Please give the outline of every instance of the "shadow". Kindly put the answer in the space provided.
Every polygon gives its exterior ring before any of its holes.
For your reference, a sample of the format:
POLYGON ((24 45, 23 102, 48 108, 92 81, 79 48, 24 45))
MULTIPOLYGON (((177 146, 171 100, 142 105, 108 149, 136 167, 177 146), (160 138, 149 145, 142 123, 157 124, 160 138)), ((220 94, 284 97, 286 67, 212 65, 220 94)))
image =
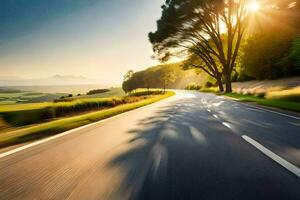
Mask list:
MULTIPOLYGON (((278 171, 278 166, 269 166, 268 169, 264 168, 270 164, 268 159, 256 151, 249 145, 245 145, 244 141, 212 116, 198 99, 192 98, 178 100, 164 107, 148 118, 140 119, 138 128, 128 131, 133 137, 127 143, 132 144, 133 148, 115 157, 107 164, 106 168, 121 168, 125 175, 122 184, 114 191, 128 195, 133 199, 236 199, 279 199, 287 196, 293 198, 295 194, 295 187, 279 186, 275 181, 282 179, 282 174, 273 175, 278 171)), ((292 178, 292 182, 298 181, 292 178)))

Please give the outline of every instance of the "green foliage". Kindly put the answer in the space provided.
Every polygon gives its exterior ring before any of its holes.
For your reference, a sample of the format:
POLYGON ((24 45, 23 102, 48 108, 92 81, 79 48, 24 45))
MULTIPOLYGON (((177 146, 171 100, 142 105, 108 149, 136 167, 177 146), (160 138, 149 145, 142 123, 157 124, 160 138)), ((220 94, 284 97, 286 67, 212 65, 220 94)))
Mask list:
POLYGON ((209 88, 214 86, 214 84, 212 82, 208 81, 205 83, 205 88, 209 88))
POLYGON ((242 61, 245 71, 248 76, 254 77, 259 80, 268 79, 274 79, 294 75, 294 69, 288 64, 290 59, 289 58, 285 58, 290 51, 291 47, 291 43, 293 39, 293 35, 283 34, 270 32, 267 33, 250 37, 244 49, 244 55, 242 61))
POLYGON ((161 79, 161 81, 164 87, 164 89, 170 84, 175 82, 176 80, 176 76, 175 71, 171 70, 167 70, 169 71, 165 71, 162 76, 161 79))
POLYGON ((203 77, 196 74, 191 71, 184 71, 182 68, 182 63, 174 63, 170 64, 167 64, 155 66, 142 71, 137 72, 131 75, 131 78, 124 80, 122 87, 125 92, 131 92, 139 88, 177 88, 184 89, 185 85, 192 81, 199 81, 203 79, 203 77))
POLYGON ((201 86, 196 84, 197 83, 192 83, 188 85, 187 85, 185 89, 188 90, 200 90, 202 87, 201 86))
POLYGON ((278 108, 292 111, 299 112, 300 112, 300 103, 298 102, 292 102, 283 100, 279 100, 267 99, 250 95, 246 95, 233 93, 226 94, 226 96, 227 96, 239 99, 239 100, 247 102, 255 102, 261 105, 278 108))
POLYGON ((147 90, 139 90, 130 94, 129 96, 131 97, 133 96, 137 97, 151 95, 160 95, 164 94, 164 92, 160 90, 154 89, 150 89, 149 91, 147 90))
POLYGON ((299 36, 295 38, 292 45, 292 49, 290 55, 288 57, 289 64, 291 64, 293 68, 293 75, 300 75, 300 36, 299 36))
POLYGON ((91 91, 87 92, 87 95, 101 94, 104 93, 111 91, 108 89, 95 89, 93 90, 89 90, 91 91))
POLYGON ((245 75, 259 79, 275 79, 290 76, 300 75, 299 64, 299 35, 300 27, 299 23, 300 17, 300 1, 284 0, 276 1, 272 2, 275 9, 266 9, 263 14, 269 18, 261 17, 256 19, 256 23, 253 29, 255 30, 250 36, 243 50, 243 54, 241 60, 242 66, 245 75), (294 7, 289 7, 291 2, 297 2, 294 7))
POLYGON ((216 93, 220 92, 218 87, 212 87, 208 88, 204 88, 200 89, 201 92, 212 93, 216 93))
POLYGON ((154 53, 159 60, 163 61, 167 61, 173 56, 184 55, 188 55, 190 65, 205 72, 216 80, 221 91, 225 90, 222 83, 222 78, 224 78, 225 88, 226 92, 232 92, 231 79, 231 74, 235 67, 241 43, 243 39, 248 18, 250 14, 245 7, 247 6, 247 1, 243 1, 213 0, 209 1, 205 0, 167 0, 162 7, 162 13, 161 17, 157 22, 157 31, 149 33, 149 39, 153 46, 154 53))

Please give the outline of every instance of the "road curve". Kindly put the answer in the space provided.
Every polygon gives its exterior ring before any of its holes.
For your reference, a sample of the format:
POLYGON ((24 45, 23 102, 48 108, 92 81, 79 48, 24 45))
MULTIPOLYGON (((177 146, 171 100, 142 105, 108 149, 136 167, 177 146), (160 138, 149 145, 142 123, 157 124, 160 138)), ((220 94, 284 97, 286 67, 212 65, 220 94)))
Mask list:
POLYGON ((118 116, 73 132, 69 134, 11 154, 0 158, 0 199, 102 199, 116 200, 137 199, 203 199, 207 200, 212 199, 300 199, 300 176, 299 172, 300 162, 300 117, 273 112, 213 95, 195 92, 178 91, 176 96, 162 101, 118 116))

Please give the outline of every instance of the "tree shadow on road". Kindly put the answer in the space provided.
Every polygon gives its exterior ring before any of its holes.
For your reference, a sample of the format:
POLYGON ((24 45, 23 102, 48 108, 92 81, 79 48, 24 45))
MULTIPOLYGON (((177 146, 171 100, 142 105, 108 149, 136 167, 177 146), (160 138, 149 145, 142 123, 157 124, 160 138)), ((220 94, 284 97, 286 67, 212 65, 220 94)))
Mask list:
MULTIPOLYGON (((127 142, 134 147, 114 158, 108 163, 107 167, 110 168, 116 167, 121 169, 125 176, 118 192, 126 194, 130 193, 130 199, 266 199, 282 197, 283 193, 273 191, 283 191, 282 187, 272 183, 272 169, 265 169, 264 164, 268 162, 264 156, 253 151, 249 145, 244 145, 241 138, 234 134, 217 120, 213 118, 201 104, 193 99, 182 99, 157 111, 154 116, 140 120, 138 129, 131 130, 126 134, 131 134, 132 138, 127 142), (258 183, 257 177, 263 177, 258 183), (254 187, 250 191, 248 187, 250 185, 254 187)), ((285 187, 286 191, 290 190, 285 187)))

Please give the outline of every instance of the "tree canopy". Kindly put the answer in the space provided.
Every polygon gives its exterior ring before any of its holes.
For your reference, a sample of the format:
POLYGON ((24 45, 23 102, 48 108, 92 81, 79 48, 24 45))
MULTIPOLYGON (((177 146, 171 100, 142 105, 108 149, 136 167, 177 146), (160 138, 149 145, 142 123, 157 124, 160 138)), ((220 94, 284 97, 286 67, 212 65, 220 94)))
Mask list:
MULTIPOLYGON (((226 88, 226 92, 231 92, 231 74, 235 65, 241 42, 246 31, 248 12, 246 8, 247 0, 213 0, 209 1, 205 0, 167 0, 162 7, 162 16, 157 22, 157 31, 148 34, 150 41, 153 45, 153 49, 158 59, 165 61, 179 52, 189 55, 193 58, 192 61, 194 67, 200 68, 216 79, 218 83, 222 83, 222 78, 225 78, 226 88), (196 56, 201 62, 194 62, 196 56)), ((221 84, 219 84, 221 92, 223 89, 221 84)))

